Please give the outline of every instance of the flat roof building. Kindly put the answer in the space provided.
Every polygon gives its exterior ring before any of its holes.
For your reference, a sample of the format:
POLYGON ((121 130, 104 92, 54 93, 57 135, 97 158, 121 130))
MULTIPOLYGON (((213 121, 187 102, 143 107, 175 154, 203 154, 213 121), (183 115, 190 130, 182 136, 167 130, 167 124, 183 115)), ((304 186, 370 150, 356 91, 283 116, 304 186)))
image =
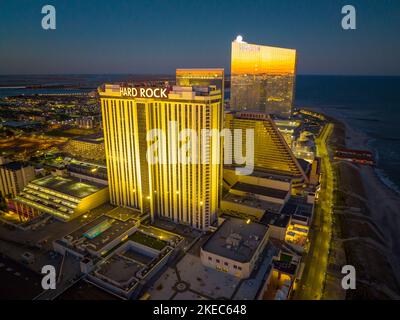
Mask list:
POLYGON ((86 180, 105 185, 108 185, 107 170, 106 166, 94 163, 72 159, 66 167, 71 176, 81 179, 86 180))
POLYGON ((121 239, 130 235, 136 231, 141 222, 142 218, 140 212, 127 208, 122 208, 118 207, 100 216, 70 233, 54 243, 55 250, 62 254, 68 252, 82 258, 87 255, 95 257, 102 257, 110 250, 121 243, 121 239))
POLYGON ((212 235, 202 247, 200 255, 203 265, 225 272, 232 274, 240 278, 248 278, 253 270, 257 261, 262 253, 269 238, 269 230, 267 226, 257 223, 231 217, 227 217, 217 230, 212 235))
POLYGON ((260 221, 266 212, 272 212, 279 213, 291 195, 292 181, 289 177, 281 176, 258 171, 254 171, 251 175, 236 175, 234 169, 226 166, 224 169, 224 188, 228 191, 221 200, 221 210, 227 214, 257 221, 260 221))
POLYGON ((108 201, 108 188, 103 185, 87 181, 82 181, 73 177, 66 177, 50 175, 45 177, 31 181, 18 195, 15 199, 16 207, 16 211, 32 211, 38 213, 47 213, 53 215, 54 217, 63 221, 68 221, 108 201))

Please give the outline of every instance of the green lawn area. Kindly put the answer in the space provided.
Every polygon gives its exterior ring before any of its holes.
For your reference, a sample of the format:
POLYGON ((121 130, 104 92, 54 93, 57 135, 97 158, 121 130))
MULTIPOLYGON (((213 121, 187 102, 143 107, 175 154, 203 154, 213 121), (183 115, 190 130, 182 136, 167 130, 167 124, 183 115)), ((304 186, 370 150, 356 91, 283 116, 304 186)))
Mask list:
POLYGON ((161 250, 167 245, 166 242, 156 238, 147 235, 141 232, 135 232, 134 234, 129 237, 129 239, 133 241, 144 245, 157 250, 161 250))

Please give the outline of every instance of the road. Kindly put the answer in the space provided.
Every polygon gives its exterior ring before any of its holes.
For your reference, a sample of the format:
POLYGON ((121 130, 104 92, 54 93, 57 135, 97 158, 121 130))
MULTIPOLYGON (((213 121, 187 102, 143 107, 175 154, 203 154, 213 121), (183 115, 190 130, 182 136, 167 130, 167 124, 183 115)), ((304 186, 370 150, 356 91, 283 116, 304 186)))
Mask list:
POLYGON ((333 123, 328 123, 323 129, 320 136, 316 140, 317 156, 321 158, 321 188, 319 192, 319 197, 315 207, 314 215, 314 219, 310 234, 310 248, 305 260, 305 267, 302 278, 293 298, 303 300, 320 300, 323 294, 326 271, 328 264, 329 248, 331 240, 332 230, 332 218, 333 196, 333 174, 332 167, 327 147, 327 141, 333 130, 333 123))

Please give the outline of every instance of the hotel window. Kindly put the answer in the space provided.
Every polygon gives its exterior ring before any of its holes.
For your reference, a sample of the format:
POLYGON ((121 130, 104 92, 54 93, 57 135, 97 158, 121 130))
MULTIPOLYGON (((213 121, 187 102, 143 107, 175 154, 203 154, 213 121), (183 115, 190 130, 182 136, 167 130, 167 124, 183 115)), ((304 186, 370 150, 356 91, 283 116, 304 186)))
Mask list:
POLYGON ((242 269, 239 265, 238 268, 237 266, 238 270, 242 270, 242 269))
POLYGON ((209 256, 208 259, 210 261, 212 261, 212 257, 209 256))
POLYGON ((217 261, 215 262, 220 263, 220 260, 218 259, 215 260, 217 261))
POLYGON ((224 265, 227 266, 228 266, 228 262, 224 262, 224 265))

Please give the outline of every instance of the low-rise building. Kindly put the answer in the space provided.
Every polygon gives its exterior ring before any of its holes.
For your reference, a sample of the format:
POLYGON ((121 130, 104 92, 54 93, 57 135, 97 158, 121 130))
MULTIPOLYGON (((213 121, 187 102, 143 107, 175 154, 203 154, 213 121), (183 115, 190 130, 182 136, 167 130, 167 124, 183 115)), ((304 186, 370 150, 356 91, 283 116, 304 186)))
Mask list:
POLYGON ((66 168, 71 176, 81 179, 86 180, 105 185, 108 185, 107 169, 105 165, 101 165, 84 161, 80 161, 72 159, 66 168))
POLYGON ((228 192, 224 196, 221 202, 221 209, 230 215, 247 217, 257 221, 261 220, 265 212, 272 212, 279 213, 281 209, 289 199, 291 193, 292 181, 289 177, 276 175, 259 171, 255 171, 250 175, 236 175, 234 169, 225 166, 224 171, 224 185, 228 192))
POLYGON ((107 186, 87 181, 80 180, 73 177, 67 177, 50 175, 45 177, 31 181, 18 195, 14 200, 17 213, 24 212, 22 213, 30 212, 35 214, 46 213, 53 215, 54 217, 63 221, 68 221, 108 201, 109 195, 107 186))
POLYGON ((274 243, 279 250, 278 255, 273 259, 271 271, 265 283, 262 293, 263 298, 267 300, 284 300, 289 299, 293 290, 295 290, 298 282, 301 278, 302 274, 302 269, 304 265, 301 261, 301 257, 289 249, 283 244, 275 241, 274 243))
POLYGON ((105 155, 104 138, 102 135, 91 135, 89 136, 85 136, 72 139, 63 147, 63 151, 66 152, 72 156, 86 159, 91 160, 101 161, 105 161, 106 157, 105 155))
POLYGON ((203 265, 224 272, 231 274, 239 278, 248 278, 254 270, 261 255, 268 241, 269 235, 269 230, 268 226, 253 222, 231 217, 227 217, 216 231, 212 235, 201 248, 200 256, 203 265))

